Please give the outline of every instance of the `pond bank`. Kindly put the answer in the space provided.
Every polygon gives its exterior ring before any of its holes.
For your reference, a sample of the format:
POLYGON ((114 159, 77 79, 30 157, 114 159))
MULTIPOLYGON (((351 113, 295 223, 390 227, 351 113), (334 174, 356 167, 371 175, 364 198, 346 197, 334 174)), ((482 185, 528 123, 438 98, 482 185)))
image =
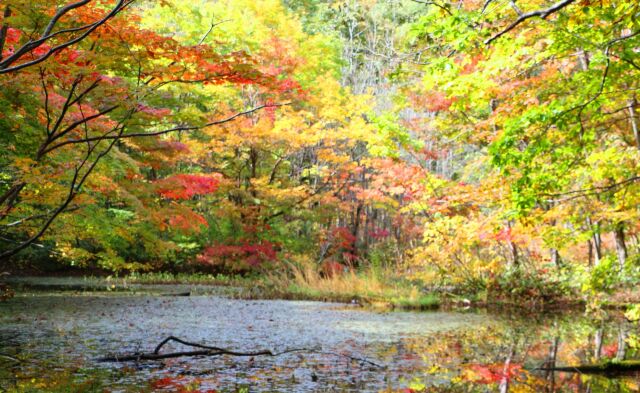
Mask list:
MULTIPOLYGON (((486 293, 462 294, 454 288, 440 289, 430 291, 418 290, 416 286, 378 281, 371 285, 372 278, 353 275, 345 277, 320 280, 309 285, 258 276, 250 277, 203 274, 150 273, 146 274, 135 274, 123 277, 103 276, 64 276, 50 277, 28 276, 14 276, 4 277, 10 291, 36 290, 44 291, 109 292, 120 292, 132 294, 139 292, 151 293, 166 296, 215 295, 238 299, 255 300, 302 300, 354 304, 376 310, 411 310, 415 311, 475 309, 547 312, 570 310, 584 312, 588 302, 583 298, 567 297, 547 299, 541 298, 496 298, 488 299, 486 293)), ((632 304, 640 302, 640 298, 618 296, 605 297, 599 304, 599 309, 626 311, 632 304)))

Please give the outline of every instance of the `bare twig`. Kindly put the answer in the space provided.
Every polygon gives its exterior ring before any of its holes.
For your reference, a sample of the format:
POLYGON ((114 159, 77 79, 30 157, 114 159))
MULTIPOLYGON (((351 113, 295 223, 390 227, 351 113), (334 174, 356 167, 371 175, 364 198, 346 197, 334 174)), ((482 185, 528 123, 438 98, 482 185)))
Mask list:
POLYGON ((635 176, 619 182, 604 186, 595 187, 577 190, 569 191, 561 193, 547 194, 540 194, 543 196, 553 198, 560 198, 567 197, 561 200, 566 201, 588 196, 597 195, 607 192, 617 190, 617 189, 640 181, 640 176, 635 176))
MULTIPOLYGON (((0 225, 1 226, 8 228, 10 227, 14 227, 22 224, 27 221, 39 219, 47 217, 51 212, 52 211, 47 211, 46 213, 42 214, 34 215, 22 218, 7 224, 4 224, 0 225)), ((62 213, 65 213, 75 211, 80 209, 82 207, 78 206, 74 206, 67 209, 62 213)))
POLYGON ((226 22, 231 21, 231 19, 227 19, 216 23, 212 22, 210 28, 200 40, 198 43, 198 45, 202 45, 206 39, 216 26, 226 22))
POLYGON ((158 354, 164 345, 172 341, 174 341, 182 344, 188 346, 217 351, 224 351, 224 349, 217 347, 207 346, 202 344, 194 343, 186 341, 174 336, 169 336, 157 345, 153 352, 154 354, 158 354))
POLYGON ((432 5, 444 11, 451 16, 453 16, 453 14, 449 8, 439 3, 434 1, 420 0, 411 0, 417 3, 428 5, 432 5))

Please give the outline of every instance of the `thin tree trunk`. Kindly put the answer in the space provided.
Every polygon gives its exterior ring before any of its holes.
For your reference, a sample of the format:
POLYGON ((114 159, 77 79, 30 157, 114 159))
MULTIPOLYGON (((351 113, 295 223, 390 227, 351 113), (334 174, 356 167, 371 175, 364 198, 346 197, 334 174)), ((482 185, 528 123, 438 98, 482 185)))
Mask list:
POLYGON ((589 69, 590 61, 588 53, 583 49, 580 49, 578 55, 581 67, 585 72, 589 69))
POLYGON ((594 266, 598 265, 602 257, 602 251, 601 247, 602 245, 602 241, 599 228, 599 224, 597 223, 594 224, 591 220, 591 218, 587 218, 587 223, 589 227, 593 232, 593 236, 591 241, 593 246, 594 256, 594 266))
POLYGON ((620 266, 620 270, 623 270, 626 264, 626 259, 627 261, 628 254, 625 242, 624 223, 620 222, 616 226, 614 231, 615 243, 618 260, 620 266))
POLYGON ((621 326, 618 336, 618 347, 616 355, 616 360, 625 360, 626 354, 626 331, 621 326))
MULTIPOLYGON (((510 262, 513 267, 518 267, 519 265, 519 253, 517 245, 510 239, 509 238, 508 243, 510 254, 511 259, 510 262)), ((507 226, 510 230, 512 227, 512 225, 510 221, 507 224, 507 226)))
POLYGON ((555 371, 552 369, 556 367, 557 359, 557 355, 559 343, 559 337, 555 337, 551 343, 549 354, 547 359, 545 367, 549 367, 547 368, 551 369, 546 372, 545 378, 548 382, 546 389, 549 392, 555 392, 555 371))
POLYGON ((512 359, 515 354, 514 348, 512 347, 507 358, 506 358, 500 383, 499 388, 500 393, 508 393, 509 389, 509 385, 511 374, 510 370, 510 366, 512 359))
POLYGON ((554 248, 553 247, 550 251, 551 255, 551 261, 556 268, 560 268, 561 263, 561 259, 558 250, 554 248))
POLYGON ((595 362, 599 361, 601 357, 602 348, 603 344, 603 330, 604 329, 600 328, 596 331, 594 342, 594 358, 595 362))
POLYGON ((6 41, 9 26, 6 22, 7 18, 11 17, 11 10, 10 6, 6 5, 3 16, 3 21, 6 21, 3 25, 0 29, 0 61, 2 58, 2 54, 4 50, 4 46, 6 41))
POLYGON ((361 222, 362 211, 364 206, 362 203, 359 203, 356 208, 354 215, 354 219, 353 234, 354 238, 353 247, 354 254, 358 255, 359 237, 360 228, 361 222))
POLYGON ((640 150, 640 127, 639 127, 635 109, 637 102, 635 97, 629 102, 629 109, 630 121, 632 128, 636 144, 637 149, 640 150))
POLYGON ((594 253, 594 265, 597 266, 600 262, 602 258, 602 241, 600 233, 595 233, 593 237, 594 253))

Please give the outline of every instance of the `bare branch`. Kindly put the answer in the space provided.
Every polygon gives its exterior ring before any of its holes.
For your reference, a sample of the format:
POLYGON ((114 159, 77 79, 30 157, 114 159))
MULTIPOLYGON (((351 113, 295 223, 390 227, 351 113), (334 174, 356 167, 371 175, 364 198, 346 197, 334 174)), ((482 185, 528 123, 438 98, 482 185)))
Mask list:
MULTIPOLYGON (((119 107, 118 105, 115 105, 99 112, 93 115, 85 117, 71 124, 63 130, 50 138, 49 144, 62 137, 79 126, 87 123, 92 120, 96 119, 105 115, 111 112, 119 107)), ((60 146, 55 145, 50 147, 46 148, 40 152, 41 157, 42 156, 60 146)))
MULTIPOLYGON (((34 215, 22 218, 7 224, 3 224, 2 226, 7 228, 12 227, 14 227, 22 224, 25 222, 37 219, 48 217, 48 215, 52 213, 52 211, 49 211, 43 214, 34 215)), ((70 212, 75 211, 80 209, 80 206, 74 206, 65 210, 64 212, 70 212)))
MULTIPOLYGON (((39 155, 39 157, 59 147, 70 144, 87 143, 89 147, 83 161, 76 167, 73 177, 69 186, 69 191, 66 198, 58 208, 54 209, 49 217, 39 231, 28 239, 11 249, 0 254, 0 260, 8 259, 31 245, 45 233, 57 216, 67 209, 69 205, 80 191, 81 188, 98 163, 113 147, 117 141, 126 138, 136 137, 155 136, 177 131, 189 131, 196 130, 215 125, 219 125, 232 121, 238 117, 248 115, 266 107, 273 107, 289 105, 289 103, 281 104, 265 104, 246 111, 237 113, 227 118, 215 121, 199 126, 190 126, 176 127, 166 130, 150 133, 144 133, 124 134, 125 127, 120 123, 111 131, 99 137, 85 138, 78 140, 65 141, 49 147, 45 147, 39 155), (103 141, 110 141, 109 146, 96 157, 81 176, 82 169, 88 162, 97 146, 103 141), (115 131, 119 131, 114 135, 110 135, 115 131), (92 145, 91 142, 98 142, 92 145)), ((85 118, 77 125, 85 123, 88 119, 98 117, 99 114, 85 118)), ((24 187, 24 183, 17 191, 18 192, 24 187)))
POLYGON ((180 126, 154 132, 125 134, 120 136, 106 134, 101 136, 79 139, 65 141, 55 145, 46 150, 50 151, 66 145, 83 143, 96 141, 116 139, 123 139, 137 137, 144 137, 157 136, 180 131, 193 131, 230 122, 239 117, 248 115, 267 107, 276 107, 290 105, 289 103, 282 103, 280 104, 267 104, 256 107, 249 110, 237 113, 227 118, 210 122, 203 125, 195 126, 180 126))
POLYGON ((548 8, 547 9, 534 11, 528 13, 522 14, 513 22, 503 30, 483 42, 487 45, 491 44, 491 43, 509 32, 519 25, 527 20, 535 17, 539 17, 545 19, 552 14, 558 11, 575 2, 577 0, 562 0, 548 8))
POLYGON ((420 0, 411 0, 417 3, 428 5, 432 5, 444 11, 451 16, 453 16, 453 14, 449 8, 441 4, 434 1, 420 0))
POLYGON ((198 45, 202 45, 208 36, 213 30, 215 27, 221 24, 226 22, 231 21, 231 19, 227 19, 216 23, 212 23, 209 29, 205 34, 200 40, 198 43, 198 45))
MULTIPOLYGON (((5 260, 15 255, 19 252, 25 249, 37 241, 48 229, 54 221, 61 213, 65 211, 80 191, 82 186, 90 174, 95 168, 98 163, 104 156, 108 154, 115 144, 118 139, 114 139, 109 143, 108 147, 98 154, 82 176, 81 170, 89 160, 98 144, 89 149, 80 165, 77 166, 69 186, 69 190, 65 199, 53 212, 37 232, 29 238, 12 248, 0 253, 0 261, 5 260)), ((119 134, 124 133, 124 127, 121 127, 119 134)))
POLYGON ((562 201, 566 201, 589 196, 598 195, 607 192, 611 191, 615 191, 620 188, 626 186, 639 182, 640 182, 640 176, 633 176, 633 177, 626 179, 622 181, 605 186, 599 186, 583 189, 570 191, 561 193, 547 194, 542 194, 542 196, 553 198, 558 198, 567 197, 560 200, 562 201))
POLYGON ((486 0, 482 8, 481 13, 482 14, 484 14, 486 11, 488 7, 493 1, 494 0, 486 0))
POLYGON ((83 6, 92 1, 90 0, 82 0, 75 3, 72 3, 59 9, 49 22, 43 33, 43 36, 47 36, 50 35, 53 29, 58 21, 62 17, 67 13, 72 10, 83 6))
MULTIPOLYGON (((15 53, 4 60, 0 61, 0 74, 4 74, 17 71, 42 62, 58 52, 83 40, 99 27, 114 17, 128 6, 136 0, 119 0, 112 10, 101 19, 91 24, 76 28, 61 31, 56 33, 44 34, 38 39, 33 41, 29 41, 21 47, 15 51, 15 53), (85 30, 82 34, 50 49, 43 55, 33 60, 13 66, 11 65, 19 60, 26 54, 63 32, 73 32, 85 30)), ((67 10, 54 21, 52 28, 63 14, 71 10, 67 10)), ((78 3, 83 3, 84 1, 89 2, 84 0, 78 3)))
POLYGON ((522 17, 524 14, 520 8, 517 5, 514 0, 510 0, 510 4, 512 8, 516 13, 519 17, 522 17))
POLYGON ((227 355, 241 357, 266 356, 270 356, 274 357, 292 353, 311 353, 328 355, 341 357, 379 368, 385 367, 367 359, 361 358, 339 353, 324 351, 312 348, 298 348, 290 349, 279 352, 274 352, 270 350, 262 350, 251 352, 244 352, 205 345, 186 341, 174 336, 169 336, 158 345, 152 353, 138 353, 103 357, 98 359, 98 361, 105 362, 122 362, 148 360, 159 360, 171 358, 201 356, 216 356, 227 355), (160 351, 162 347, 170 341, 174 341, 186 346, 200 348, 200 350, 175 352, 162 354, 160 351))

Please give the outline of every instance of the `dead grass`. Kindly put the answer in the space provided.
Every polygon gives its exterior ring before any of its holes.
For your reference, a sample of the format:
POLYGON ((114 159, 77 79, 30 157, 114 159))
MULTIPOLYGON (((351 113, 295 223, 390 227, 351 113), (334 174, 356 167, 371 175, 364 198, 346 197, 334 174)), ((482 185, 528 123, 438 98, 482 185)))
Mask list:
POLYGON ((391 271, 370 269, 360 271, 350 270, 342 274, 338 274, 328 277, 323 277, 314 264, 308 263, 289 265, 289 275, 269 275, 268 280, 271 288, 285 292, 289 297, 341 301, 354 301, 377 305, 384 305, 394 308, 420 309, 437 307, 439 303, 438 298, 431 294, 424 294, 416 287, 407 283, 401 284, 391 271))

